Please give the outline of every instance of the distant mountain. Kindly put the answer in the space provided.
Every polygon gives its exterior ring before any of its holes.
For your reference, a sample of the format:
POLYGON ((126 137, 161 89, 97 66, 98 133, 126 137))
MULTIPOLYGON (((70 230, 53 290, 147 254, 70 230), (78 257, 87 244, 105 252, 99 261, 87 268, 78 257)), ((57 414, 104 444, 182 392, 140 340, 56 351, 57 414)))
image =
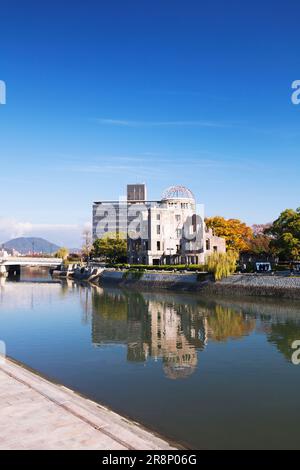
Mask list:
POLYGON ((14 249, 15 250, 22 254, 35 253, 52 254, 56 252, 60 247, 57 245, 46 240, 42 238, 32 237, 22 237, 18 238, 8 241, 3 244, 4 248, 10 250, 14 249))

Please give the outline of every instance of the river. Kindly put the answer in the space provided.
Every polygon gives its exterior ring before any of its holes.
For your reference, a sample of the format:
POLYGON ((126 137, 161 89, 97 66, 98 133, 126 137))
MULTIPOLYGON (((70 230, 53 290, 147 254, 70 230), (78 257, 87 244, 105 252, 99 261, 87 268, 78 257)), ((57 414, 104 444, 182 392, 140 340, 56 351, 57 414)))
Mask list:
POLYGON ((53 282, 45 272, 32 270, 23 272, 19 282, 0 279, 0 339, 6 343, 7 354, 45 375, 127 416, 192 449, 300 448, 300 410, 299 401, 300 379, 300 365, 294 365, 291 359, 293 353, 292 342, 300 338, 300 303, 246 298, 201 298, 201 294, 165 292, 139 292, 81 284, 70 281, 53 282))

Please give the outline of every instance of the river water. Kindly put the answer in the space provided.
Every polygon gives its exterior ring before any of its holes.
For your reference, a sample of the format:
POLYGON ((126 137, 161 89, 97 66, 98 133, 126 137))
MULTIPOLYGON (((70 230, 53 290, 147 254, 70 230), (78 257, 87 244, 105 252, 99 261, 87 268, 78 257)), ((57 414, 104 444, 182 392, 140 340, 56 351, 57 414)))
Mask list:
POLYGON ((165 292, 138 292, 80 284, 69 281, 61 283, 51 281, 45 273, 33 271, 23 273, 20 282, 0 281, 0 340, 5 341, 8 355, 24 363, 45 375, 157 431, 163 435, 194 449, 283 448, 300 448, 300 365, 294 365, 291 358, 294 351, 291 347, 294 340, 300 339, 300 303, 247 298, 231 299, 225 298, 203 299, 200 294, 165 292))

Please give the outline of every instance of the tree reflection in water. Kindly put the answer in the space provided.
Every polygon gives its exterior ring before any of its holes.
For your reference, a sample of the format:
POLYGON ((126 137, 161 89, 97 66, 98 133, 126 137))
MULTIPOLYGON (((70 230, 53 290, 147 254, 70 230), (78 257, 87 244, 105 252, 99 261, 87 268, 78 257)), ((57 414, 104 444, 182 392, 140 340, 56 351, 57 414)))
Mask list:
POLYGON ((271 330, 268 336, 268 341, 275 345, 279 351, 283 354, 286 359, 290 362, 292 361, 292 355, 294 351, 291 346, 295 340, 300 340, 300 317, 297 322, 294 320, 288 320, 284 322, 279 322, 271 324, 271 330))
POLYGON ((253 333, 264 335, 270 344, 275 346, 280 353, 290 362, 294 351, 291 346, 294 340, 300 340, 300 303, 274 299, 266 299, 254 300, 250 297, 230 299, 219 297, 216 301, 201 298, 199 294, 144 292, 128 291, 115 288, 104 288, 86 283, 82 284, 69 280, 60 283, 51 281, 38 282, 29 276, 26 282, 7 282, 5 278, 0 278, 0 305, 10 310, 20 307, 31 310, 46 302, 49 306, 58 296, 66 300, 70 294, 79 297, 82 313, 82 324, 91 325, 92 333, 92 343, 96 346, 115 343, 126 345, 127 351, 127 361, 132 362, 146 362, 150 359, 161 361, 164 372, 168 378, 181 378, 190 376, 198 366, 199 356, 209 342, 222 342, 241 339, 253 333))
POLYGON ((224 307, 220 305, 216 305, 213 313, 207 317, 208 324, 209 328, 209 335, 211 339, 218 341, 225 341, 229 339, 237 339, 249 334, 254 330, 256 324, 255 319, 249 319, 240 311, 233 310, 233 309, 228 307, 224 307))
POLYGON ((115 288, 104 288, 86 283, 80 284, 70 280, 62 282, 41 282, 27 282, 12 283, 0 277, 0 305, 4 304, 11 309, 21 305, 25 308, 33 309, 46 299, 49 305, 57 295, 66 300, 70 294, 78 296, 82 310, 82 324, 91 324, 92 332, 92 343, 97 346, 115 343, 124 344, 127 348, 127 361, 132 362, 147 362, 150 358, 161 361, 166 376, 170 378, 181 378, 190 376, 196 369, 199 359, 199 353, 205 349, 209 341, 218 342, 241 339, 255 332, 264 335, 269 343, 275 346, 280 353, 290 362, 294 351, 291 346, 294 340, 300 340, 300 303, 274 299, 262 299, 258 301, 251 298, 228 299, 221 297, 214 301, 202 298, 198 295, 167 293, 126 291, 115 288))

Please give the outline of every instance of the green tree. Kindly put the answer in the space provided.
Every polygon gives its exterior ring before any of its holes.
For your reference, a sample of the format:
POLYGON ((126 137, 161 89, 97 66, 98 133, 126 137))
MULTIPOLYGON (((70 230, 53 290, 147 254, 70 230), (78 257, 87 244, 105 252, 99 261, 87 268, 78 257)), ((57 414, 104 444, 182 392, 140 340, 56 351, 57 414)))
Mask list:
POLYGON ((62 247, 56 252, 55 257, 60 258, 64 259, 63 260, 67 259, 67 258, 69 254, 69 250, 65 247, 62 247))
POLYGON ((94 242, 92 252, 92 256, 97 257, 104 257, 108 261, 112 263, 121 263, 127 261, 127 240, 120 234, 107 234, 105 237, 99 238, 94 242))
POLYGON ((214 234, 220 237, 225 238, 227 248, 234 251, 238 252, 247 250, 247 241, 253 238, 253 233, 251 228, 241 221, 237 219, 226 219, 219 216, 208 218, 205 221, 207 227, 212 229, 214 234))
POLYGON ((274 221, 270 228, 266 229, 265 233, 272 237, 270 244, 270 246, 281 260, 300 260, 300 208, 295 210, 291 209, 287 209, 281 213, 279 217, 274 221))

